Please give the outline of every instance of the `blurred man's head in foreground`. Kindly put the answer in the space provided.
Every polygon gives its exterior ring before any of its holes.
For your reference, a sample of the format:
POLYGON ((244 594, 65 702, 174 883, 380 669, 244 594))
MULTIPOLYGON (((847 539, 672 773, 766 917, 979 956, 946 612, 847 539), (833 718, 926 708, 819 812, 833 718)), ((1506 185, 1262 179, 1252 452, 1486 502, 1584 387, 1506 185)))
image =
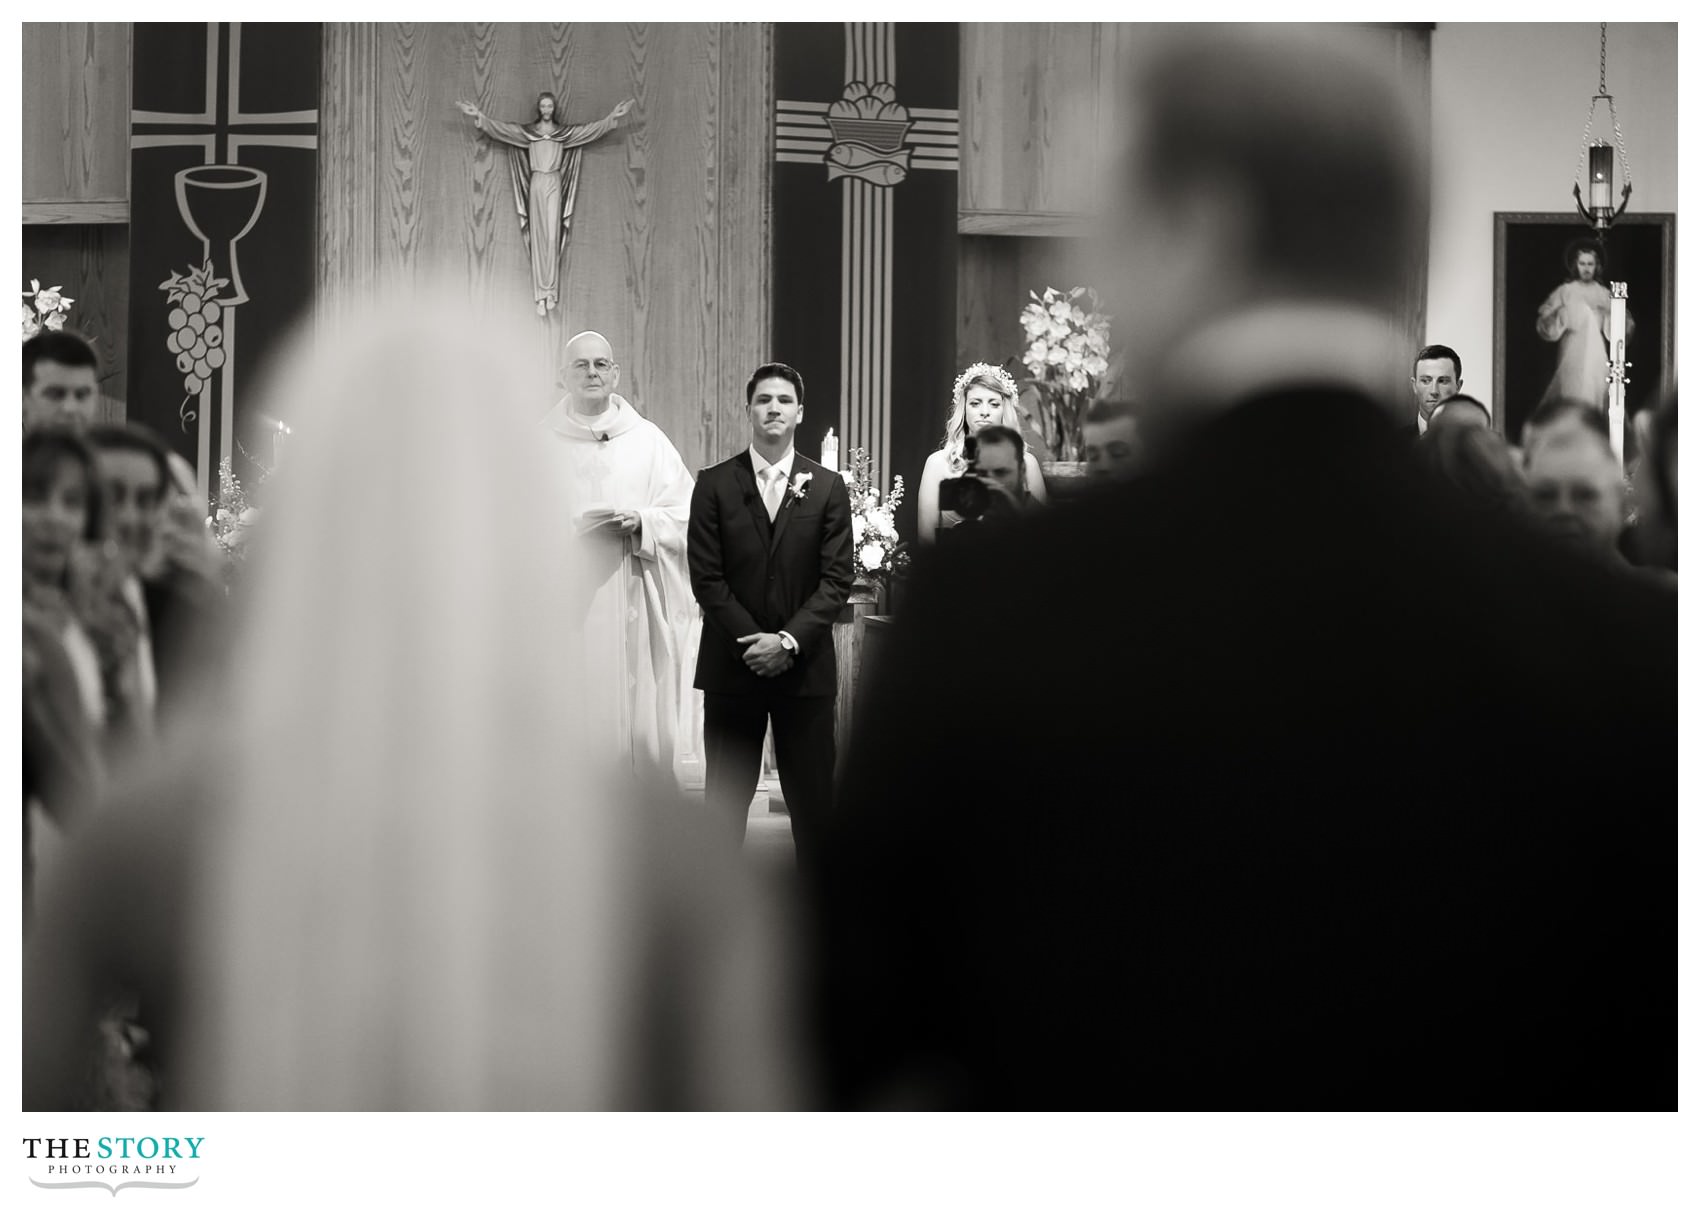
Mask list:
POLYGON ((113 538, 117 540, 134 571, 148 567, 154 553, 162 510, 172 481, 166 448, 151 432, 140 425, 97 425, 88 430, 88 442, 94 448, 113 538))
POLYGON ((1438 425, 1430 428, 1419 448, 1429 467, 1477 505, 1501 512, 1522 514, 1527 508, 1526 491, 1520 467, 1500 434, 1483 425, 1438 425))
POLYGON ((1132 404, 1124 401, 1095 400, 1088 406, 1083 421, 1083 442, 1088 475, 1100 479, 1127 478, 1137 469, 1138 447, 1136 415, 1132 404))
POLYGON ((1540 404, 1523 426, 1522 447, 1526 462, 1531 460, 1540 448, 1549 444, 1563 445, 1584 439, 1598 439, 1610 445, 1609 423, 1603 410, 1586 402, 1570 398, 1555 398, 1540 404))
POLYGON ((1536 512, 1558 532, 1604 549, 1613 549, 1626 524, 1626 488, 1618 461, 1607 440, 1590 430, 1570 441, 1546 441, 1527 453, 1527 475, 1531 501, 1536 512))
POLYGON ((1426 168, 1406 100, 1396 89, 1390 64, 1378 64, 1340 35, 1311 28, 1212 27, 1160 34, 1133 71, 1127 106, 1115 237, 1120 279, 1112 308, 1132 362, 1159 357, 1180 337, 1217 315, 1266 302, 1342 302, 1385 311, 1395 306, 1426 222, 1426 168))
POLYGON ((1491 413, 1487 406, 1474 397, 1465 395, 1453 395, 1437 404, 1429 417, 1429 432, 1442 428, 1471 428, 1492 429, 1491 413))

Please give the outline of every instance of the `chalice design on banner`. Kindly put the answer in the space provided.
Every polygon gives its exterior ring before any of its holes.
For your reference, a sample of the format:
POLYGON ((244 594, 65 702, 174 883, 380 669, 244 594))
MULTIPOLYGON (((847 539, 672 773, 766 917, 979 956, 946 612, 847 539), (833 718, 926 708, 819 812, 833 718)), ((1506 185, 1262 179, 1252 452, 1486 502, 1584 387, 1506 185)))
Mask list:
POLYGON ((160 287, 170 304, 168 347, 176 357, 176 368, 182 374, 185 397, 178 413, 184 432, 212 403, 214 377, 219 377, 228 406, 236 306, 248 301, 237 258, 237 244, 257 223, 266 198, 266 173, 255 168, 233 165, 204 165, 182 170, 174 177, 179 213, 190 232, 202 242, 202 264, 171 275, 160 287))

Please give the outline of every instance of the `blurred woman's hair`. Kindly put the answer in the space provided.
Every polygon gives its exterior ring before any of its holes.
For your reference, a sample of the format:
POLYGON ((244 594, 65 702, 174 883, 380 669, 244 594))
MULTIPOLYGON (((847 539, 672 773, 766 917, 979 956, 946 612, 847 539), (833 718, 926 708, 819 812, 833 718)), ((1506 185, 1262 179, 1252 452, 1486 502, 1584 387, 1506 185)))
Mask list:
POLYGON ((1014 380, 1003 368, 984 363, 974 363, 961 373, 954 384, 951 408, 947 418, 943 446, 952 475, 960 475, 966 467, 965 451, 968 428, 966 403, 969 392, 977 387, 991 390, 1003 400, 1002 415, 993 423, 1021 432, 1021 414, 1018 402, 1019 392, 1014 380))
POLYGON ((1473 501, 1497 511, 1520 514, 1526 507, 1524 480, 1516 462, 1504 440, 1495 430, 1478 427, 1439 427, 1426 433, 1419 449, 1428 465, 1436 474, 1473 501))
POLYGON ((89 444, 74 431, 56 425, 33 430, 23 436, 22 463, 22 498, 25 503, 46 501, 63 467, 68 464, 77 468, 84 477, 87 488, 87 519, 82 537, 86 541, 98 540, 104 536, 104 504, 95 456, 89 444))

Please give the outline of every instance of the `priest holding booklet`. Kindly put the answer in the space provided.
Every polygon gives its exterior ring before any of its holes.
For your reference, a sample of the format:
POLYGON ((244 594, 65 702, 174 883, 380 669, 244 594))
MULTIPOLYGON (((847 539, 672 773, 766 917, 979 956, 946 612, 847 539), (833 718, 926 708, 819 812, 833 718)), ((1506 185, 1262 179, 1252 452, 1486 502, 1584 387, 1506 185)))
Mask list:
POLYGON ((620 370, 607 339, 589 331, 570 339, 565 356, 567 394, 544 419, 564 466, 589 597, 566 623, 581 630, 587 662, 586 701, 609 705, 607 740, 621 764, 640 771, 672 773, 681 705, 681 676, 696 610, 686 566, 685 543, 693 481, 681 457, 664 433, 615 392, 620 370))

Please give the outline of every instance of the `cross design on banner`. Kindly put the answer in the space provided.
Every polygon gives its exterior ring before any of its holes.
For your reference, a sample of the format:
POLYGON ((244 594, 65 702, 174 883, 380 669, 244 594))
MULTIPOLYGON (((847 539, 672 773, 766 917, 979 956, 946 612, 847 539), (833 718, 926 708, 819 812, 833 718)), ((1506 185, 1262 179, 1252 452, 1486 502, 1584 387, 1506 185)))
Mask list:
POLYGON ((776 99, 776 162, 826 165, 828 181, 842 181, 841 366, 840 398, 845 451, 863 446, 875 460, 882 481, 888 479, 890 469, 892 260, 896 189, 913 171, 957 171, 959 160, 959 111, 902 106, 897 86, 896 31, 892 23, 846 23, 844 89, 833 102, 776 99))
POLYGON ((242 23, 207 23, 204 106, 199 112, 183 113, 131 109, 131 148, 197 147, 203 150, 204 166, 180 170, 175 181, 178 212, 187 230, 202 243, 202 262, 212 267, 207 279, 228 285, 229 294, 193 295, 199 309, 186 309, 180 285, 161 304, 171 307, 172 347, 184 376, 185 400, 179 415, 185 431, 191 421, 198 422, 197 481, 203 498, 212 484, 211 413, 217 380, 220 412, 220 460, 231 459, 234 436, 234 384, 236 309, 248 300, 236 255, 238 242, 257 223, 265 205, 267 175, 262 169, 240 165, 242 149, 254 146, 317 148, 318 109, 272 112, 244 112, 241 108, 242 23))

